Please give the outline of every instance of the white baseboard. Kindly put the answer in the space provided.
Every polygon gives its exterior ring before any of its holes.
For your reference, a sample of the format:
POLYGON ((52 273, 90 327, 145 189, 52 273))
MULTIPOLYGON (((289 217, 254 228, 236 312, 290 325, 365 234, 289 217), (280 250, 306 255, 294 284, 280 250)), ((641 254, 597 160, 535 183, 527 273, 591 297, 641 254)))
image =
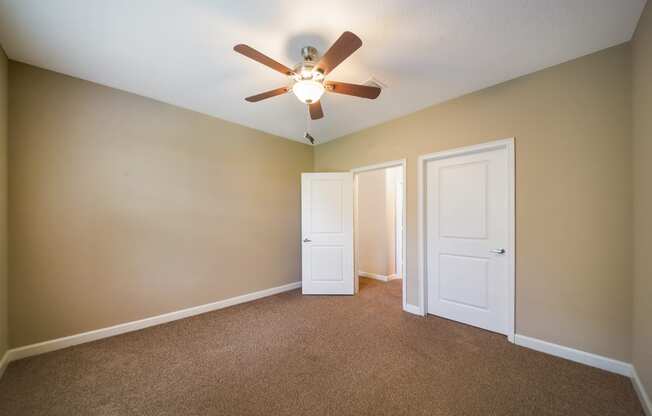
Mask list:
POLYGON ((358 274, 359 276, 364 277, 370 278, 381 281, 386 282, 387 282, 391 279, 388 276, 384 275, 377 274, 361 271, 358 274))
MULTIPOLYGON (((142 329, 244 303, 269 296, 296 289, 301 287, 301 281, 246 294, 223 300, 135 321, 34 344, 8 350, 0 360, 0 376, 1 378, 8 364, 12 361, 93 341, 142 329)), ((518 345, 569 360, 598 368, 632 378, 632 382, 647 415, 652 416, 652 403, 634 367, 628 363, 533 338, 527 336, 516 334, 514 341, 518 345)), ((404 311, 420 316, 424 315, 420 307, 405 303, 404 311)))
POLYGON ((562 358, 622 375, 628 377, 632 377, 633 373, 633 366, 629 363, 571 348, 548 342, 522 335, 515 334, 515 343, 521 346, 562 358))
POLYGON ((424 315, 421 309, 417 306, 410 304, 405 303, 403 310, 409 313, 421 316, 425 316, 424 315))
POLYGON ((389 281, 394 280, 400 280, 402 277, 396 274, 392 274, 388 276, 388 279, 389 281))
POLYGON ((634 366, 632 374, 632 383, 641 403, 646 415, 648 416, 652 416, 652 402, 649 396, 646 391, 644 386, 637 373, 634 366))
POLYGON ((5 366, 12 361, 93 341, 150 327, 177 320, 217 310, 288 291, 296 289, 301 287, 301 281, 242 295, 223 300, 139 320, 69 336, 11 349, 5 355, 1 363, 5 366))

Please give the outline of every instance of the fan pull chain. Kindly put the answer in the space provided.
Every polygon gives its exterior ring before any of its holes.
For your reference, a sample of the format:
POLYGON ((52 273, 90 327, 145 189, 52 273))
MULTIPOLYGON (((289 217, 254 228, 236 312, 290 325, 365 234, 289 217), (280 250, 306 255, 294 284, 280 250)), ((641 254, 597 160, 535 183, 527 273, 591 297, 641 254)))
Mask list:
POLYGON ((314 145, 315 143, 315 139, 311 136, 309 132, 310 130, 311 117, 309 113, 308 113, 306 121, 306 129, 304 134, 304 138, 309 141, 310 144, 314 145))

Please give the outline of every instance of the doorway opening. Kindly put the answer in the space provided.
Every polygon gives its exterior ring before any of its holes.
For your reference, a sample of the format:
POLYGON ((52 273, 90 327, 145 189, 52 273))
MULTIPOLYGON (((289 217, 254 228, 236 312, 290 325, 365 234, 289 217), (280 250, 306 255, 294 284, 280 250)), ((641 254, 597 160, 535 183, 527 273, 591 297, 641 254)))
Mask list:
POLYGON ((354 179, 354 255, 355 289, 357 293, 368 284, 381 284, 398 285, 402 293, 402 305, 405 310, 406 298, 406 224, 405 159, 353 169, 354 179), (364 279, 361 286, 361 278, 364 279))

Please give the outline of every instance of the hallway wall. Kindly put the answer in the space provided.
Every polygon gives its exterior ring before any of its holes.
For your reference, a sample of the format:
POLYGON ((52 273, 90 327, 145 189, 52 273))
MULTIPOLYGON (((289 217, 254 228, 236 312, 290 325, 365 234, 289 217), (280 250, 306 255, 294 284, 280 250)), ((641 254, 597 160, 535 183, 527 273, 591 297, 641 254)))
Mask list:
POLYGON ((641 379, 647 390, 648 394, 652 399, 652 215, 652 50, 652 2, 645 7, 632 43, 633 71, 633 113, 634 197, 634 291, 633 348, 633 362, 641 379))
POLYGON ((394 214, 394 194, 388 183, 388 169, 381 169, 358 174, 358 251, 359 271, 385 276, 389 276, 394 273, 394 258, 395 254, 394 245, 394 223, 392 218, 394 214))

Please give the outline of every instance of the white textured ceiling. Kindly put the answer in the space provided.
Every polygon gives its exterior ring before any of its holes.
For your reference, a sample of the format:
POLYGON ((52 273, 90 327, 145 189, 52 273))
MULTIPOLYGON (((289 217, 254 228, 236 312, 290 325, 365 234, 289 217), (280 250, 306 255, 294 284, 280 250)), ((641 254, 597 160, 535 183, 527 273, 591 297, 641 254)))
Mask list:
POLYGON ((325 118, 310 123, 311 134, 323 142, 510 79, 630 40, 646 0, 356 0, 304 1, 190 0, 0 0, 0 42, 12 59, 166 102, 292 139, 301 140, 307 123, 307 109, 291 93, 256 103, 244 102, 244 97, 287 84, 284 76, 232 51, 233 45, 244 42, 290 67, 300 60, 300 47, 311 44, 323 53, 344 30, 354 31, 363 41, 363 47, 329 75, 329 79, 361 84, 372 76, 388 85, 376 101, 327 93, 322 100, 325 118))

